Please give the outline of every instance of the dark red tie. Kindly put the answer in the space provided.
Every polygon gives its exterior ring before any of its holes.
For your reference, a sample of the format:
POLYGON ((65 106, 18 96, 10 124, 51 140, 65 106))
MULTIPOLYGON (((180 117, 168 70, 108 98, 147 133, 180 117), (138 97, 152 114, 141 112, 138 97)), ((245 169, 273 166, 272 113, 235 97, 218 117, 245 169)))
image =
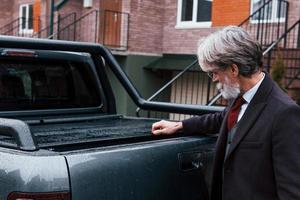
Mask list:
POLYGON ((235 100, 235 102, 232 107, 229 111, 229 113, 227 123, 228 130, 231 130, 233 126, 234 126, 237 121, 238 116, 242 105, 246 102, 243 98, 244 97, 240 96, 235 100))

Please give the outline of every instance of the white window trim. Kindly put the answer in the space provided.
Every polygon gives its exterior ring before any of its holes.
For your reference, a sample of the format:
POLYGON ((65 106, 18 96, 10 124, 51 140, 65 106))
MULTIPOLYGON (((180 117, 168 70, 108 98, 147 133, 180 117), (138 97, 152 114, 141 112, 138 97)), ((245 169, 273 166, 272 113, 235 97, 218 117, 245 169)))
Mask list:
POLYGON ((210 28, 212 23, 211 21, 203 22, 196 22, 197 15, 198 1, 199 0, 193 0, 193 10, 192 21, 183 21, 181 20, 182 6, 182 0, 178 0, 177 15, 177 23, 175 27, 177 29, 184 29, 201 28, 210 28))
MULTIPOLYGON (((252 24, 265 23, 272 23, 285 22, 285 17, 283 17, 277 18, 277 11, 278 5, 278 1, 272 1, 272 6, 271 19, 263 20, 252 20, 250 17, 250 21, 252 24)), ((253 10, 254 0, 251 0, 251 16, 254 11, 253 10)))
MULTIPOLYGON (((28 25, 28 21, 26 21, 27 23, 25 23, 25 27, 23 30, 22 25, 22 20, 21 20, 19 22, 19 33, 22 34, 33 34, 34 29, 33 31, 33 29, 28 29, 28 25)), ((29 19, 29 5, 33 5, 31 4, 21 4, 19 8, 19 16, 20 20, 22 17, 22 11, 23 13, 22 8, 25 7, 26 7, 26 14, 25 18, 26 20, 29 19)))

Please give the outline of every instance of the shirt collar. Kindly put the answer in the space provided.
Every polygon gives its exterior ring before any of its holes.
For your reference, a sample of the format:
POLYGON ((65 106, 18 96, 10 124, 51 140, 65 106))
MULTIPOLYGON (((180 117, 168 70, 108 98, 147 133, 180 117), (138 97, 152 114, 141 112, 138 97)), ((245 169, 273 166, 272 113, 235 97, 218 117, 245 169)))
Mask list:
POLYGON ((244 93, 243 97, 247 103, 250 103, 251 99, 252 100, 258 89, 265 77, 265 73, 263 71, 263 76, 260 81, 255 84, 252 88, 245 93, 244 93))

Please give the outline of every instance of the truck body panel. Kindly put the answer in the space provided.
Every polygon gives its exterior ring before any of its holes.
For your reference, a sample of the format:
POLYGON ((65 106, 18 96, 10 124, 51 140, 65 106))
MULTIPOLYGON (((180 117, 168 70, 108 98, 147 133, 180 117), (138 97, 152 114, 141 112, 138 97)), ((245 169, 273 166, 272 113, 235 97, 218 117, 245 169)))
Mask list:
POLYGON ((109 200, 120 199, 128 199, 137 200, 142 199, 146 200, 181 199, 206 199, 208 194, 206 188, 204 180, 205 180, 202 167, 210 163, 205 163, 209 152, 208 151, 213 148, 213 141, 203 137, 198 137, 191 138, 184 137, 178 138, 144 142, 133 144, 125 144, 121 146, 112 146, 100 149, 96 151, 72 153, 66 156, 70 171, 70 177, 72 188, 73 200, 86 199, 105 199, 109 200), (187 159, 187 155, 198 155, 198 157, 192 157, 188 160, 183 160, 182 155, 187 159))

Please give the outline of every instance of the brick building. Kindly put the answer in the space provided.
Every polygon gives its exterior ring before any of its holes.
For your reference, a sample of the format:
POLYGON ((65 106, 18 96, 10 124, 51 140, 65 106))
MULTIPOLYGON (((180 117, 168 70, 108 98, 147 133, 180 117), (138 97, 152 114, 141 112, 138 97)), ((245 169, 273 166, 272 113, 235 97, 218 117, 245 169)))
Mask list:
MULTIPOLYGON (((256 27, 252 33, 272 31, 263 37, 268 38, 266 46, 280 37, 290 27, 300 19, 300 0, 273 0, 269 1, 265 0, 60 0, 2 0, 0 7, 1 16, 0 21, 0 28, 1 34, 70 40, 94 42, 100 43, 109 47, 144 97, 147 98, 165 83, 194 60, 198 41, 209 34, 227 25, 239 25, 253 13, 265 5, 266 14, 253 16, 248 19, 247 23, 256 27), (269 26, 277 26, 276 32, 269 26), (280 8, 285 11, 279 13, 280 8)), ((200 90, 196 85, 207 88, 209 81, 199 83, 199 79, 206 80, 205 76, 201 73, 196 77, 193 69, 177 80, 177 86, 172 86, 163 93, 158 99, 172 102, 206 104, 209 100, 208 94, 216 92, 212 89, 200 90), (184 101, 182 95, 186 96, 184 101)), ((118 112, 135 115, 135 106, 112 75, 112 83, 117 89, 115 95, 119 102, 118 112)), ((261 35, 256 38, 262 39, 261 35)))

